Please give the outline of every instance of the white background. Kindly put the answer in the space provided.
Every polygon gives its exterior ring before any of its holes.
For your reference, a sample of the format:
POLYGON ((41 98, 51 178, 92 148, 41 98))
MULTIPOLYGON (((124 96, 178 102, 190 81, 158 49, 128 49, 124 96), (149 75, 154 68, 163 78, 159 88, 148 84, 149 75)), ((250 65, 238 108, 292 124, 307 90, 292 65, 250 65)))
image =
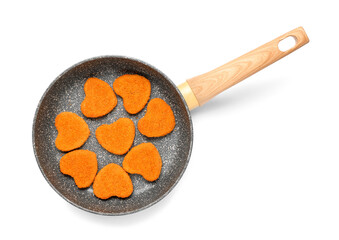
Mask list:
POLYGON ((1 1, 0 5, 1 133, 1 239, 33 238, 40 239, 210 239, 339 239, 339 116, 338 112, 339 94, 338 59, 339 23, 337 1, 290 0, 280 1, 144 1, 1 1), (177 84, 221 65, 299 26, 304 26, 311 42, 290 55, 225 92, 192 113, 194 129, 194 148, 189 165, 179 184, 165 199, 148 209, 132 215, 116 217, 100 216, 83 211, 67 203, 48 185, 37 166, 32 147, 32 123, 36 107, 43 93, 56 76, 73 64, 90 57, 102 55, 126 55, 146 61, 161 70, 177 84))

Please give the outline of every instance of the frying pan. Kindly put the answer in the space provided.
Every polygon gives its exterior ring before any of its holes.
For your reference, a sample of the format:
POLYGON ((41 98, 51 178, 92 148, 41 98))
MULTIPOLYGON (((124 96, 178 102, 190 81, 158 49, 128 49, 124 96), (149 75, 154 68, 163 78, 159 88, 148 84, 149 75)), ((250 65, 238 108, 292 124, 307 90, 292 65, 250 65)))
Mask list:
POLYGON ((42 96, 36 111, 33 124, 33 147, 37 162, 42 173, 49 184, 57 193, 70 203, 84 210, 94 213, 105 215, 121 215, 137 212, 154 204, 166 196, 178 182, 186 169, 191 154, 193 139, 193 131, 190 110, 202 105, 221 92, 285 56, 306 44, 309 40, 303 28, 299 27, 228 63, 205 74, 189 79, 178 87, 165 75, 154 67, 140 60, 119 56, 103 56, 89 59, 76 64, 65 71, 54 80, 42 96), (96 119, 89 119, 83 116, 80 109, 80 105, 85 96, 83 89, 85 81, 90 77, 97 77, 112 85, 115 79, 124 74, 139 74, 150 80, 152 88, 151 98, 162 98, 170 105, 174 113, 176 121, 175 129, 169 135, 158 138, 148 138, 136 131, 133 147, 143 142, 151 142, 157 147, 163 162, 162 171, 159 179, 154 182, 148 182, 139 175, 130 175, 134 186, 134 190, 131 196, 126 199, 114 197, 107 200, 100 200, 94 196, 92 187, 85 189, 78 189, 71 177, 63 175, 59 169, 59 161, 64 153, 57 150, 54 143, 57 133, 54 123, 55 118, 60 112, 67 111, 74 112, 85 119, 91 131, 90 137, 81 148, 93 151, 97 154, 99 170, 109 163, 113 162, 121 165, 124 157, 111 154, 101 147, 93 134, 98 126, 102 124, 109 124, 121 117, 128 117, 136 124, 145 114, 146 108, 136 115, 130 115, 123 108, 122 99, 118 97, 118 103, 114 110, 106 116, 96 119), (279 50, 278 43, 290 35, 295 39, 295 46, 284 52, 279 50))

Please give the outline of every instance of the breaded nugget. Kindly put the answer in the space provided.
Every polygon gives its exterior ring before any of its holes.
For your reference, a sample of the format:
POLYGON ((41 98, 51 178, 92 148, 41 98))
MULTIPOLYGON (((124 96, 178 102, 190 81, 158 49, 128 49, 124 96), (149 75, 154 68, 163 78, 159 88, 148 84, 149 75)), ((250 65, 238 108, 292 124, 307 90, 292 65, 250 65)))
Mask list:
POLYGON ((123 99, 123 103, 125 108, 127 112, 131 114, 135 114, 141 111, 145 106, 150 97, 151 91, 151 85, 149 80, 142 76, 134 74, 135 75, 127 74, 119 77, 115 80, 113 84, 113 88, 117 95, 121 96, 123 99))
POLYGON ((87 150, 75 150, 68 153, 63 156, 60 160, 60 171, 64 174, 71 176, 74 180, 78 188, 86 188, 90 186, 94 180, 98 169, 98 165, 96 155, 94 152, 87 150))
POLYGON ((117 98, 113 90, 108 83, 97 78, 92 77, 87 80, 84 86, 84 91, 86 96, 81 104, 81 110, 84 115, 89 118, 96 118, 101 117, 107 114, 112 111, 117 104, 117 98))
POLYGON ((172 110, 170 106, 163 100, 159 98, 153 98, 148 104, 146 113, 144 117, 139 120, 138 125, 139 132, 148 137, 159 137, 164 136, 173 131, 175 124, 175 118, 172 110))
POLYGON ((95 196, 101 199, 107 199, 113 196, 116 196, 120 198, 127 198, 132 194, 133 190, 133 185, 130 177, 118 164, 110 163, 100 170, 96 177, 93 184, 93 191, 95 196))
POLYGON ((135 135, 135 127, 133 121, 128 118, 121 118, 111 124, 104 124, 98 127, 96 131, 96 137, 100 145, 108 151, 114 154, 121 155, 125 154, 129 150, 133 143, 135 135))
POLYGON ((65 152, 73 150, 82 146, 86 141, 90 135, 90 131, 88 126, 86 122, 81 117, 76 114, 72 112, 63 112, 58 114, 55 120, 55 125, 58 132, 57 139, 56 137, 55 143, 56 147, 60 150, 65 152))
POLYGON ((128 152, 123 161, 122 166, 125 171, 131 174, 139 174, 143 176, 147 181, 154 181, 158 179, 161 173, 162 161, 159 153, 156 147, 151 143, 142 143, 139 145, 134 147, 128 152))

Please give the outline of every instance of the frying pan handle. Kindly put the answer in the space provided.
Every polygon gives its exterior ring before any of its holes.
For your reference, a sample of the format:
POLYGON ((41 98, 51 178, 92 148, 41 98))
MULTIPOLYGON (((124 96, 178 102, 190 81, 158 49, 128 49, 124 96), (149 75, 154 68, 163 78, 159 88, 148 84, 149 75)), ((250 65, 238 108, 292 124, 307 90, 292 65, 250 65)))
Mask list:
POLYGON ((236 84, 280 59, 286 56, 309 42, 309 40, 303 28, 299 27, 251 51, 207 73, 189 79, 184 83, 178 86, 179 89, 182 93, 190 109, 191 110, 206 103, 215 96, 232 86, 236 84), (278 46, 279 42, 290 36, 295 39, 295 45, 291 48, 285 51, 281 51, 278 46))

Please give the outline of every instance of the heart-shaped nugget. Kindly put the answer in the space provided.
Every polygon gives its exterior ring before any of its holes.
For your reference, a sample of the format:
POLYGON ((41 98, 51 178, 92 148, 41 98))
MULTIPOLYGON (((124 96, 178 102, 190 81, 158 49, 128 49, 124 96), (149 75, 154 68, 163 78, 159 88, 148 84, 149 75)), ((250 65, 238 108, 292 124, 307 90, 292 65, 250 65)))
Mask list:
POLYGON ((61 158, 60 163, 60 170, 63 174, 72 176, 78 188, 86 188, 90 186, 94 180, 98 169, 98 165, 96 155, 94 152, 87 150, 76 150, 66 154, 61 158))
POLYGON ((159 137, 164 136, 173 131, 175 124, 175 118, 172 110, 170 106, 163 100, 159 98, 156 98, 151 100, 148 104, 146 113, 144 117, 139 120, 138 125, 139 132, 148 137, 159 137))
POLYGON ((116 196, 120 198, 127 198, 132 194, 133 190, 133 185, 131 179, 127 173, 118 165, 113 163, 110 163, 100 170, 95 179, 93 185, 93 191, 96 197, 103 199, 107 199, 113 196, 116 196))
POLYGON ((139 145, 134 147, 128 152, 123 161, 122 166, 125 171, 131 174, 139 174, 143 176, 147 181, 154 181, 158 179, 160 175, 161 171, 162 163, 160 155, 156 147, 151 143, 142 143, 139 145))
POLYGON ((134 75, 127 74, 119 77, 115 80, 113 84, 113 88, 117 95, 121 96, 123 99, 123 103, 125 108, 127 112, 131 114, 135 114, 139 112, 143 109, 150 97, 151 91, 151 85, 149 80, 142 76, 134 74, 134 75))
POLYGON ((133 143, 135 135, 135 127, 133 121, 127 118, 120 118, 115 122, 111 124, 104 124, 98 127, 96 131, 96 137, 100 145, 108 151, 114 154, 121 155, 125 154, 129 150, 133 143))
POLYGON ((86 96, 81 105, 81 110, 84 115, 89 118, 96 118, 101 117, 107 114, 112 111, 117 104, 117 99, 115 94, 109 84, 97 78, 92 77, 87 80, 84 86, 84 91, 86 96))
POLYGON ((58 149, 65 152, 73 150, 82 146, 86 141, 90 135, 90 131, 88 126, 86 122, 81 117, 74 113, 70 112, 62 112, 56 117, 55 121, 55 125, 58 132, 58 135, 55 141, 55 144, 58 149))

